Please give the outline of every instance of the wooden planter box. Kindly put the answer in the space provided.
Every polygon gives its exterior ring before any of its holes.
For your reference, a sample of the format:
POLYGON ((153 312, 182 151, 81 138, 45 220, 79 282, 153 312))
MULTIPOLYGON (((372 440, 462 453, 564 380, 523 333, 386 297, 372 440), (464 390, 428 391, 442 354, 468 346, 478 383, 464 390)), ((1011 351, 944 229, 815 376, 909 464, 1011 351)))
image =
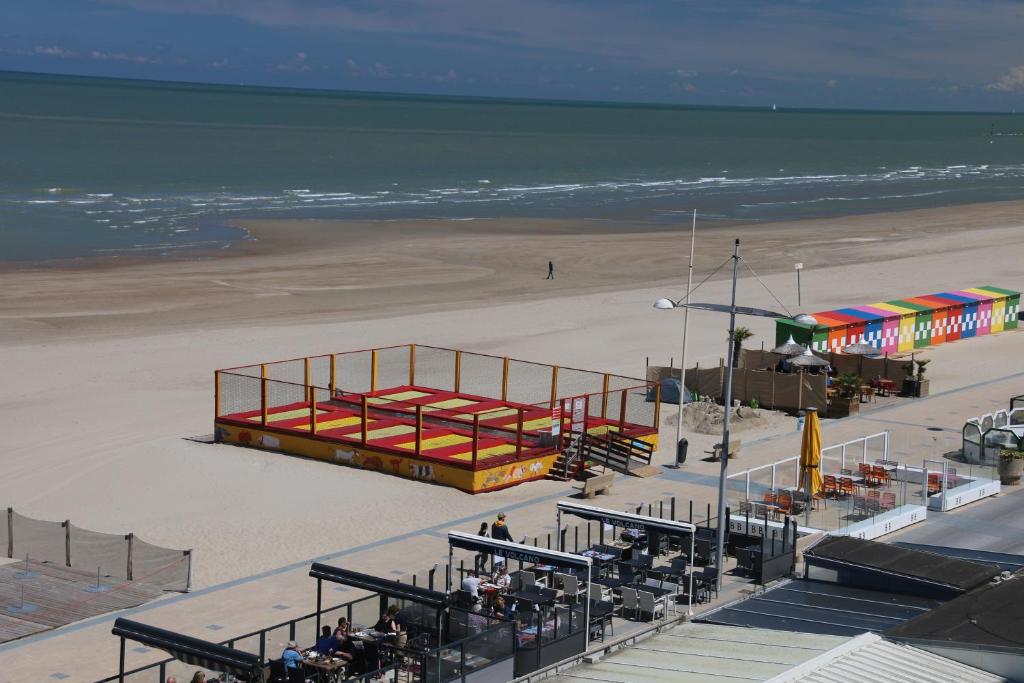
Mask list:
POLYGON ((838 396, 829 404, 828 417, 833 418, 840 418, 854 415, 859 413, 859 407, 860 403, 858 398, 846 399, 838 396))

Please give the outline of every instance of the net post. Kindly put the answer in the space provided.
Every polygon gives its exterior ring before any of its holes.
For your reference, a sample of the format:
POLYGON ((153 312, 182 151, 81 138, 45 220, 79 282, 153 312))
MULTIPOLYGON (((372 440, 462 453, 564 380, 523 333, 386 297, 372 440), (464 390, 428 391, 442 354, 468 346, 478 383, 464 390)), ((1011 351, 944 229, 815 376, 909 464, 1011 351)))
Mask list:
POLYGON ((367 442, 368 412, 368 406, 367 397, 364 393, 361 397, 361 443, 365 446, 367 442))
POLYGON ((508 357, 503 357, 503 367, 502 386, 501 401, 507 401, 508 378, 510 361, 508 357))
POLYGON ((310 433, 314 436, 317 432, 317 427, 316 420, 317 416, 316 399, 316 387, 312 386, 308 387, 307 396, 309 404, 310 422, 310 433))
POLYGON ((524 409, 520 407, 517 410, 517 422, 516 445, 516 456, 517 458, 521 457, 523 437, 523 425, 524 409))
MULTIPOLYGON (((654 412, 654 419, 652 427, 657 430, 660 424, 661 391, 661 384, 659 381, 656 386, 654 412)), ((682 401, 682 397, 680 394, 680 401, 682 401)))
POLYGON ((14 530, 13 516, 14 512, 12 507, 7 507, 7 514, 8 539, 7 556, 9 558, 13 558, 14 530))
POLYGON ((472 451, 472 462, 474 470, 476 469, 478 459, 480 427, 480 414, 474 414, 473 419, 472 451))
POLYGON ((609 373, 605 373, 603 377, 602 400, 601 416, 603 420, 607 418, 608 399, 610 384, 610 377, 609 373))
POLYGON ((549 408, 554 408, 557 399, 559 366, 552 366, 551 389, 549 408))
POLYGON ((620 434, 624 427, 626 419, 628 395, 628 390, 623 389, 621 394, 619 422, 620 434))
POLYGON ((187 576, 186 581, 185 592, 190 592, 192 583, 192 549, 184 550, 183 553, 187 558, 187 576))
POLYGON ((215 370, 215 374, 214 411, 215 420, 219 417, 221 410, 221 374, 219 370, 215 370))
POLYGON ((422 405, 418 404, 416 406, 416 420, 415 443, 415 454, 420 456, 422 445, 422 430, 423 424, 422 405))
POLYGON ((454 383, 454 392, 459 394, 461 385, 461 367, 462 351, 455 351, 454 383))
POLYGON ((65 558, 67 567, 71 567, 71 543, 70 524, 70 520, 65 520, 62 524, 65 530, 65 558))
POLYGON ((308 357, 304 357, 304 385, 307 390, 307 394, 310 386, 311 368, 311 359, 308 357))
POLYGON ((370 387, 371 393, 377 390, 378 351, 374 348, 371 352, 371 368, 370 387))
POLYGON ((128 581, 133 581, 133 548, 134 534, 131 532, 124 537, 127 542, 127 558, 126 577, 128 581))
POLYGON ((329 379, 330 399, 333 400, 336 394, 337 384, 336 354, 332 353, 330 356, 330 375, 329 379))
POLYGON ((261 379, 261 426, 266 427, 268 420, 268 386, 266 376, 261 379))
POLYGON ((415 386, 415 374, 416 352, 416 344, 410 344, 409 347, 410 351, 409 360, 409 386, 415 386))

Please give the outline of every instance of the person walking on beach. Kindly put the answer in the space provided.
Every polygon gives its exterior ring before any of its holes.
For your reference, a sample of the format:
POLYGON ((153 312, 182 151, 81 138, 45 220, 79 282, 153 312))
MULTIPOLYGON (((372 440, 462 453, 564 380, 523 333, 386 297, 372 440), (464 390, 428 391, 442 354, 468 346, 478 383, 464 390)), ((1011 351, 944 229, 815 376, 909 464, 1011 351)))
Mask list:
MULTIPOLYGON (((475 558, 475 569, 478 574, 482 574, 486 569, 486 565, 488 557, 487 553, 478 553, 475 558)), ((477 536, 484 538, 488 537, 488 525, 486 522, 482 522, 477 536)))
POLYGON ((555 273, 553 261, 549 260, 548 265, 548 273, 546 279, 551 280, 555 279, 555 273))
POLYGON ((514 542, 513 538, 505 522, 505 514, 503 513, 498 513, 496 521, 491 525, 491 537, 495 539, 511 542, 514 542))

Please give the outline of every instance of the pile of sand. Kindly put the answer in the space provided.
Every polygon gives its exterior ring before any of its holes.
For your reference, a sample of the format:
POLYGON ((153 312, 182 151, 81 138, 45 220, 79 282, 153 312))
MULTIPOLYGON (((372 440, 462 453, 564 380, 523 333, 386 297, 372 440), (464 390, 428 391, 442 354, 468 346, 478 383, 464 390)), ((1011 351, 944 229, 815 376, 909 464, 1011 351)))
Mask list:
MULTIPOLYGON (((730 421, 730 430, 738 433, 754 431, 772 430, 781 426, 787 421, 792 419, 784 413, 761 408, 757 409, 743 406, 732 410, 730 421)), ((704 434, 721 434, 724 417, 724 408, 716 403, 706 402, 696 402, 685 405, 683 413, 684 429, 704 434)))

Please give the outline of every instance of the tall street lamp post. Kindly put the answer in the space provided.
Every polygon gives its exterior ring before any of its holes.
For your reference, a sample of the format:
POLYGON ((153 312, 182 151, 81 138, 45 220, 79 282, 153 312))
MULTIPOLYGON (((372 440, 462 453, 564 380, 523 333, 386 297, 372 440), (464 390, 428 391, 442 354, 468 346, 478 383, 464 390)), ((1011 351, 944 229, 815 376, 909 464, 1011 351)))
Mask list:
MULTIPOLYGON (((666 298, 656 300, 654 307, 663 310, 676 308, 708 310, 729 313, 728 355, 726 380, 724 390, 724 411, 720 475, 718 490, 718 507, 717 542, 715 564, 720 584, 723 573, 723 565, 725 541, 725 524, 726 490, 729 457, 730 419, 732 396, 733 365, 735 322, 736 315, 747 315, 774 318, 785 318, 789 315, 764 309, 737 306, 736 297, 740 251, 740 240, 736 239, 734 244, 732 281, 731 286, 731 302, 728 306, 720 304, 702 303, 692 303, 687 300, 674 301, 666 298)), ((793 318, 797 322, 813 325, 817 322, 811 315, 798 315, 793 318)))

